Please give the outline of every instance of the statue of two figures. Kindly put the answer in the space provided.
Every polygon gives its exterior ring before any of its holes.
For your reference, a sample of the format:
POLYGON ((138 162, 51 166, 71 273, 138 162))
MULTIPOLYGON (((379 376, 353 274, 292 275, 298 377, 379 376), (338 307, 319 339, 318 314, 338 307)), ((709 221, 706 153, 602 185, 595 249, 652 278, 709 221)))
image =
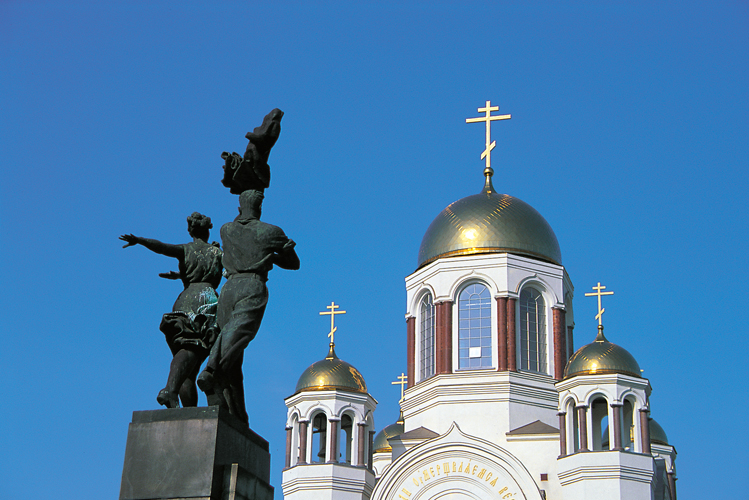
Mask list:
POLYGON ((166 387, 159 392, 157 399, 160 404, 174 409, 180 400, 183 406, 197 406, 197 384, 207 397, 209 405, 221 405, 242 420, 248 422, 245 404, 242 366, 244 350, 257 334, 268 300, 266 284, 268 273, 274 266, 295 270, 301 265, 294 244, 279 227, 260 221, 262 202, 270 180, 269 153, 279 136, 282 111, 275 109, 265 117, 262 125, 246 135, 250 142, 244 155, 222 153, 225 162, 223 184, 234 194, 239 194, 240 213, 234 220, 221 226, 222 253, 217 243, 208 244, 210 218, 197 213, 188 216, 188 231, 193 238, 191 244, 169 245, 155 240, 126 235, 120 237, 128 246, 140 244, 155 252, 179 259, 179 272, 160 274, 163 278, 182 279, 185 288, 175 303, 172 312, 164 315, 160 326, 173 355, 166 387), (219 296, 216 290, 221 280, 222 270, 227 279, 219 296), (206 356, 208 361, 203 372, 197 375, 206 356))

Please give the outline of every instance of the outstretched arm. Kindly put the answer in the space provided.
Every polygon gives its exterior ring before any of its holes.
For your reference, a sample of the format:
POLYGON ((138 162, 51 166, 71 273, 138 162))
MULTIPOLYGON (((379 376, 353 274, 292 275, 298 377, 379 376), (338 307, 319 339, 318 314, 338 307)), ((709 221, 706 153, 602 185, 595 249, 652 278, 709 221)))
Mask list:
POLYGON ((128 234, 119 236, 119 239, 127 243, 122 248, 126 248, 133 245, 140 244, 152 251, 163 255, 180 259, 184 259, 184 246, 168 244, 152 239, 138 237, 132 234, 128 234))
POLYGON ((289 239, 280 252, 274 254, 274 264, 284 269, 293 270, 298 270, 300 267, 300 260, 294 249, 296 244, 293 240, 289 239))

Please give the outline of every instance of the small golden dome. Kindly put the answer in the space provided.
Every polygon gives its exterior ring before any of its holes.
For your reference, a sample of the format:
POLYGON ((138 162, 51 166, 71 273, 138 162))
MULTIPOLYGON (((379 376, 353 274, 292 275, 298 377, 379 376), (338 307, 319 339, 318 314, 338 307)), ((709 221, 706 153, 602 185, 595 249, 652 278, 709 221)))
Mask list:
POLYGON ((383 428, 375 437, 373 443, 373 447, 374 453, 385 452, 391 452, 392 448, 388 442, 388 439, 404 433, 404 421, 401 411, 401 415, 398 421, 383 428))
POLYGON ((331 343, 329 352, 325 359, 319 361, 314 363, 305 370, 300 377, 297 384, 295 394, 304 391, 313 391, 332 390, 336 389, 367 394, 366 382, 358 370, 348 363, 338 358, 335 353, 333 343, 331 343))
POLYGON ((551 227, 541 214, 528 204, 509 195, 495 193, 489 176, 481 193, 463 198, 453 203, 443 210, 433 221, 425 233, 419 250, 418 268, 442 257, 489 253, 513 253, 538 258, 557 264, 561 264, 561 251, 556 237, 551 227))
POLYGON ((655 420, 651 418, 649 421, 649 429, 650 439, 652 443, 656 443, 665 445, 669 445, 667 436, 663 428, 655 420))
POLYGON ((603 327, 599 326, 598 334, 594 342, 584 346, 577 350, 570 359, 565 370, 564 379, 579 375, 586 375, 620 373, 642 378, 640 367, 637 362, 631 354, 623 348, 607 341, 603 334, 603 327))

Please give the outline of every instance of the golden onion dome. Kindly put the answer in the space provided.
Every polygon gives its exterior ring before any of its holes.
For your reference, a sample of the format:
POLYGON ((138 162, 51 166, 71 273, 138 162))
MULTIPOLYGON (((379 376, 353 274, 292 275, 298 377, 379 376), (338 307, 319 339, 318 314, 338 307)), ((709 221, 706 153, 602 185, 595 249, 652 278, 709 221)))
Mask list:
POLYGON ((651 418, 649 421, 649 429, 650 439, 652 443, 656 443, 665 445, 669 445, 667 436, 664 430, 661 425, 651 418))
POLYGON ((642 378, 641 371, 637 362, 631 354, 623 348, 607 341, 603 334, 603 326, 599 326, 598 334, 595 341, 582 347, 576 351, 570 359, 565 370, 564 379, 579 375, 587 375, 617 373, 629 375, 642 378))
POLYGON ((333 343, 331 343, 328 355, 324 359, 314 363, 307 368, 300 377, 296 386, 296 393, 303 391, 313 391, 332 390, 336 389, 367 394, 367 389, 365 380, 357 369, 348 363, 338 358, 335 353, 333 343))
POLYGON ((513 253, 537 258, 557 264, 561 264, 561 251, 556 237, 551 227, 541 214, 528 204, 509 195, 496 193, 491 182, 491 172, 486 177, 485 186, 481 193, 463 198, 449 205, 434 219, 424 235, 419 251, 417 267, 421 267, 442 257, 490 253, 513 253))
POLYGON ((383 428, 375 437, 373 443, 373 453, 386 452, 391 452, 392 448, 388 441, 391 438, 404 433, 404 422, 402 412, 398 421, 383 428))

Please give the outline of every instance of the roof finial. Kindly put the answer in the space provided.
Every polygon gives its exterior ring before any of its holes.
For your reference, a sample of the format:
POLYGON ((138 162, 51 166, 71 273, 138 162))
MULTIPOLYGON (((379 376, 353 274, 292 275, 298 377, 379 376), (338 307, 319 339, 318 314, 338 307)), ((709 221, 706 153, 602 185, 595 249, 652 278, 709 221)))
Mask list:
POLYGON ((485 117, 479 117, 466 119, 466 123, 486 122, 486 140, 485 149, 481 155, 481 159, 486 161, 486 165, 484 170, 485 182, 483 192, 488 193, 495 193, 491 180, 494 171, 491 166, 490 156, 492 151, 496 145, 496 141, 491 141, 490 129, 491 121, 511 119, 511 114, 491 116, 491 112, 500 110, 498 106, 492 107, 488 99, 484 108, 479 108, 476 110, 480 113, 485 112, 485 117))
MULTIPOLYGON (((598 296, 598 312, 595 318, 598 319, 599 324, 598 329, 598 337, 601 337, 604 342, 605 340, 603 336, 602 314, 603 314, 605 310, 602 306, 601 299, 602 295, 614 295, 613 291, 605 292, 601 291, 607 288, 601 285, 598 281, 598 285, 591 288, 597 292, 593 293, 586 293, 585 296, 598 296)), ((595 340, 598 341, 598 338, 595 340)))
MULTIPOLYGON (((399 405, 403 402, 404 398, 404 389, 407 382, 407 376, 403 373, 397 377, 398 381, 391 382, 392 385, 401 385, 401 396, 399 401, 399 405)), ((401 407, 399 418, 396 423, 404 423, 404 420, 402 408, 401 407)))
POLYGON ((325 359, 332 359, 336 357, 334 350, 334 334, 338 328, 334 326, 334 321, 335 315, 340 314, 345 314, 347 311, 336 311, 340 306, 335 304, 333 300, 330 305, 325 307, 331 311, 319 312, 320 315, 331 315, 331 329, 327 336, 331 338, 330 345, 330 349, 328 355, 325 359))
POLYGON ((401 396, 399 402, 399 403, 403 401, 404 399, 404 395, 405 385, 407 385, 407 376, 403 373, 397 377, 399 381, 394 381, 390 383, 393 385, 400 385, 401 387, 401 396))

